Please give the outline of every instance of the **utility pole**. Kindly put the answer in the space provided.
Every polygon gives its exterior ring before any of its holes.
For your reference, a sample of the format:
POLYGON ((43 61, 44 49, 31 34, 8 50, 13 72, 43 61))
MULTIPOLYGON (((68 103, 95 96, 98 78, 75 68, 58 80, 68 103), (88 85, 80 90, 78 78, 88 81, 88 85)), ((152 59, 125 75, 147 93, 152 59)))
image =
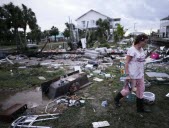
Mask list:
POLYGON ((134 32, 136 31, 135 27, 136 29, 136 24, 138 23, 134 23, 134 32))

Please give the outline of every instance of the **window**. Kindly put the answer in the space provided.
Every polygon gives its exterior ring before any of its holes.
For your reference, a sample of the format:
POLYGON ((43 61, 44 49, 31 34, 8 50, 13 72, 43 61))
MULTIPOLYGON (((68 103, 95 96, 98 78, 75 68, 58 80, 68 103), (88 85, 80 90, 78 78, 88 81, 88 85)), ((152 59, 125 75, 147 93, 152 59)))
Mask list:
POLYGON ((82 21, 82 27, 85 28, 85 21, 82 21))
POLYGON ((91 20, 91 25, 94 26, 96 25, 95 20, 91 20))

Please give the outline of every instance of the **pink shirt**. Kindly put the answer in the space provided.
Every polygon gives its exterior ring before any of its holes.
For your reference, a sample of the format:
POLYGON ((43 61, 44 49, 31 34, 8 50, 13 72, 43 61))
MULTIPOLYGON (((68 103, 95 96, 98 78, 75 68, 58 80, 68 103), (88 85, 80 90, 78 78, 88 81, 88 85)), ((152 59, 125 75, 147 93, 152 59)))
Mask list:
POLYGON ((130 60, 128 67, 129 73, 129 74, 132 79, 141 79, 144 75, 144 69, 145 55, 144 51, 141 47, 141 49, 139 52, 133 45, 132 47, 128 49, 127 54, 127 55, 132 56, 131 62, 130 60))

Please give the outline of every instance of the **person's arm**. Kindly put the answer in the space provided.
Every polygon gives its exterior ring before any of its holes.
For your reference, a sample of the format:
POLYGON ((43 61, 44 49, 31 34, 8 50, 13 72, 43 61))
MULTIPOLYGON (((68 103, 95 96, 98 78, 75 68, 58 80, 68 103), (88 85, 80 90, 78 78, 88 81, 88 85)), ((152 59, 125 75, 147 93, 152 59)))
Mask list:
POLYGON ((127 55, 126 57, 125 68, 126 75, 130 76, 129 75, 129 71, 128 67, 130 60, 131 62, 132 56, 127 55))

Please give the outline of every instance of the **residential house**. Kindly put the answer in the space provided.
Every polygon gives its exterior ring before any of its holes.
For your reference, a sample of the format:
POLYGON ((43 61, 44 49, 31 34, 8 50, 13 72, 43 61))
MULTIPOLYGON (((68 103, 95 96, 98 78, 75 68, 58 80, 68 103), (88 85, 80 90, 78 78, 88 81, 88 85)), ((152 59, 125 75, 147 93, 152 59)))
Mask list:
MULTIPOLYGON (((63 33, 59 32, 59 33, 56 37, 56 41, 58 42, 59 41, 63 41, 64 40, 64 36, 63 33)), ((53 35, 54 36, 49 36, 50 41, 55 41, 55 36, 53 35)))
POLYGON ((96 21, 101 18, 102 20, 106 19, 109 20, 111 27, 111 29, 113 29, 117 27, 117 24, 120 24, 120 18, 111 18, 94 10, 91 10, 87 12, 78 18, 76 20, 77 24, 77 28, 82 30, 87 28, 90 29, 97 28, 96 21))
POLYGON ((165 38, 169 38, 169 16, 160 20, 160 27, 159 36, 165 38))

